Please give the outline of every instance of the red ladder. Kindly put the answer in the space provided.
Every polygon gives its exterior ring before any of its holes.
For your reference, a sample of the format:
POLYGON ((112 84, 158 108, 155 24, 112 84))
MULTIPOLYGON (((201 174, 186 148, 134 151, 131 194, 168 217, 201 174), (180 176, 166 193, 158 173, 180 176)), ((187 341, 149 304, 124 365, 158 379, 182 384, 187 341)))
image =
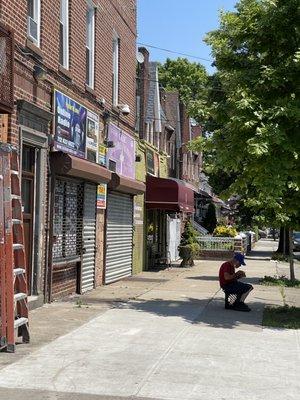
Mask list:
POLYGON ((28 343, 30 339, 29 335, 28 318, 28 306, 25 250, 22 206, 19 161, 18 152, 10 145, 0 143, 0 226, 2 223, 3 228, 0 234, 1 283, 1 318, 2 322, 1 331, 1 347, 6 349, 9 352, 15 352, 15 336, 22 337, 23 343, 28 343))

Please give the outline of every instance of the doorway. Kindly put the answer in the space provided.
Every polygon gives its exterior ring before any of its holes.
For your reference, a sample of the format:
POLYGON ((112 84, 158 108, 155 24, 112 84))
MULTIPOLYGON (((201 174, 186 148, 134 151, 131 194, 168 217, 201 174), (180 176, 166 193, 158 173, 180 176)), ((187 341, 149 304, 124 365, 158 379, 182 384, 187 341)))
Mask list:
POLYGON ((22 152, 22 181, 21 187, 22 199, 23 213, 24 233, 26 265, 28 292, 32 295, 33 275, 33 264, 32 260, 34 247, 33 233, 35 210, 35 198, 36 192, 35 188, 36 176, 36 148, 27 145, 23 145, 22 152))

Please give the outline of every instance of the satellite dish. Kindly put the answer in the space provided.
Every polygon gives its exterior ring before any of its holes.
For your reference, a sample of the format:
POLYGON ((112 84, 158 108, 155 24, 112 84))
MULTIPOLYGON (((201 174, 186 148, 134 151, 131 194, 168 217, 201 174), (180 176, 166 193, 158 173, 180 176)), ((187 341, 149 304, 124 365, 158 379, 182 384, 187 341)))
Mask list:
POLYGON ((140 52, 138 51, 136 56, 138 63, 142 64, 144 61, 144 55, 140 52))

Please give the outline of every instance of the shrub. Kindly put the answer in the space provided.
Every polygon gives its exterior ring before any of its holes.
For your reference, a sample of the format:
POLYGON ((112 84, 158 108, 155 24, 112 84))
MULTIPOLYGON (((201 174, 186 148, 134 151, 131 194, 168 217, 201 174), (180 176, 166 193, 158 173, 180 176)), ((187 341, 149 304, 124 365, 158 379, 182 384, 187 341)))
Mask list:
POLYGON ((218 237, 234 237, 238 234, 235 228, 228 226, 218 226, 214 229, 213 234, 213 236, 218 237))
POLYGON ((190 244, 197 243, 197 237, 199 236, 198 232, 194 229, 191 223, 187 221, 183 232, 181 236, 180 246, 184 246, 190 244))
POLYGON ((194 264, 193 259, 193 258, 197 253, 200 249, 200 247, 197 241, 197 237, 198 235, 197 231, 193 228, 190 222, 186 222, 184 230, 181 237, 181 241, 179 247, 178 246, 179 251, 179 255, 182 259, 181 267, 191 266, 194 264))

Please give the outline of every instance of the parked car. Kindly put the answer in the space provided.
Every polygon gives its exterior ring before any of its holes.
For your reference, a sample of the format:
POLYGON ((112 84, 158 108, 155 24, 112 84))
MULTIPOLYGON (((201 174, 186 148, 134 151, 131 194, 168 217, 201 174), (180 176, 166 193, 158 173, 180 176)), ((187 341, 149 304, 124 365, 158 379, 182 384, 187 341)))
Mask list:
POLYGON ((260 238, 267 238, 267 232, 264 230, 259 229, 258 232, 260 238))
POLYGON ((300 232, 293 232, 293 246, 294 244, 293 249, 295 251, 300 251, 300 232))

